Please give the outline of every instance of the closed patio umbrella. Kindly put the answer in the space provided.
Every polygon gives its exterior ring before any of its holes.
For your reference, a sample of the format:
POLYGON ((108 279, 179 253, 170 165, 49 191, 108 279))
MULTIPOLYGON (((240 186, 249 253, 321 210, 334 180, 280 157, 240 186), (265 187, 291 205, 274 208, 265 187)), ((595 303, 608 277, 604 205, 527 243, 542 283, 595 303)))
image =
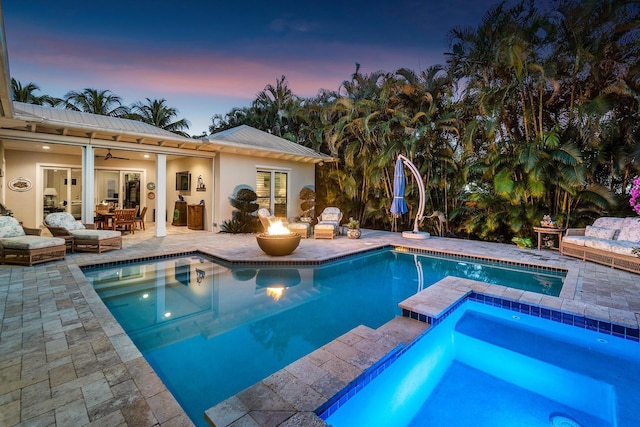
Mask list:
POLYGON ((393 194, 394 196, 390 211, 394 219, 394 227, 397 232, 396 219, 409 210, 404 199, 405 183, 403 165, 402 159, 398 158, 396 162, 394 177, 394 187, 393 194))

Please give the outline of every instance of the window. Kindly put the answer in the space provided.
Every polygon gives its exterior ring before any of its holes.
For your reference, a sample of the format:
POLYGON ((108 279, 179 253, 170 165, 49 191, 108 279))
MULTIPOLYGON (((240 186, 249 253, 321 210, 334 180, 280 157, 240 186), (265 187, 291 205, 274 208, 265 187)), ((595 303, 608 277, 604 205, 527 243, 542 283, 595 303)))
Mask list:
POLYGON ((258 197, 257 202, 261 208, 267 208, 275 216, 285 218, 287 217, 288 183, 288 173, 280 171, 272 171, 258 170, 256 181, 256 193, 258 197))

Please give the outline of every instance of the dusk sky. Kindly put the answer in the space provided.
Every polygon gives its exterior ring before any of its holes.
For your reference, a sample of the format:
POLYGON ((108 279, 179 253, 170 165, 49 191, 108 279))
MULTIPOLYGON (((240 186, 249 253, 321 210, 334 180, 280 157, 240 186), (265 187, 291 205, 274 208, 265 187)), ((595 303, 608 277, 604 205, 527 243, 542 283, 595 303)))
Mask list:
POLYGON ((11 76, 25 85, 31 81, 42 89, 35 94, 62 97, 70 90, 80 91, 85 88, 106 89, 121 97, 126 105, 145 100, 165 98, 168 105, 179 110, 179 117, 191 121, 190 134, 198 134, 208 130, 213 114, 225 114, 234 107, 246 107, 267 84, 275 84, 281 75, 285 75, 293 92, 302 97, 315 96, 321 88, 336 90, 355 70, 355 63, 361 63, 361 72, 392 71, 405 67, 418 72, 433 64, 444 63, 448 30, 458 26, 478 24, 495 0, 413 0, 379 1, 363 0, 308 2, 299 0, 272 1, 132 0, 89 1, 71 0, 3 0, 2 4, 11 76))

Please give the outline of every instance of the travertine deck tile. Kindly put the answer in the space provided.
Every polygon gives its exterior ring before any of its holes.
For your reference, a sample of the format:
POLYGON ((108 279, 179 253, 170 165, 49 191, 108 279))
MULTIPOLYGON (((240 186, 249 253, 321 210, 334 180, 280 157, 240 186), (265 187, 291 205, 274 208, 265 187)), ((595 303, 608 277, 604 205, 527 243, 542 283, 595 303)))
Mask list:
MULTIPOLYGON (((23 423, 35 426, 66 422, 90 422, 94 425, 182 426, 191 423, 184 414, 155 413, 150 404, 170 397, 165 388, 85 279, 78 265, 90 264, 193 250, 199 250, 229 260, 274 260, 259 250, 252 235, 230 235, 190 231, 183 227, 168 227, 169 237, 155 238, 152 224, 146 231, 124 236, 124 249, 100 254, 82 253, 68 254, 66 261, 53 262, 32 267, 0 266, 0 424, 13 425, 23 423), (49 398, 44 385, 47 381, 51 389, 49 398)), ((438 285, 436 295, 415 297, 416 307, 429 313, 438 311, 470 289, 484 293, 491 293, 534 305, 543 305, 599 319, 634 327, 640 319, 640 278, 636 275, 563 256, 551 251, 522 250, 511 245, 455 239, 433 238, 423 242, 409 241, 398 233, 364 230, 362 239, 354 240, 339 237, 333 240, 304 239, 289 260, 302 261, 339 256, 390 244, 423 247, 430 250, 552 266, 569 269, 560 299, 516 290, 456 278, 438 285)), ((372 359, 401 342, 408 342, 422 333, 427 326, 413 327, 417 322, 407 319, 395 320, 377 330, 359 326, 339 340, 353 351, 337 345, 332 348, 348 360, 343 362, 354 373, 326 373, 325 367, 338 368, 337 357, 327 350, 316 350, 297 365, 285 368, 297 380, 293 384, 310 386, 314 393, 329 398, 343 387, 345 380, 369 365, 372 359), (396 322, 408 322, 405 327, 395 328, 389 324, 396 322)), ((293 412, 264 408, 243 408, 233 420, 239 425, 324 426, 311 412, 293 412)))
MULTIPOLYGON (((305 357, 294 362, 287 366, 282 370, 290 373, 298 379, 306 384, 310 385, 317 381, 321 378, 326 375, 326 371, 325 371, 305 357)), ((279 374, 277 373, 272 375, 279 374)))

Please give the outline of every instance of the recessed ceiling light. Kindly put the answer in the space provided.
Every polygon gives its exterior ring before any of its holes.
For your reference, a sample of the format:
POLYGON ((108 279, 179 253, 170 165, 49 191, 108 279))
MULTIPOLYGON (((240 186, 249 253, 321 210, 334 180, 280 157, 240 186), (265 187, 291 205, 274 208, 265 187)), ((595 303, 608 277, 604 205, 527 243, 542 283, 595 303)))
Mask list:
POLYGON ((144 157, 145 158, 149 158, 150 157, 149 154, 144 154, 143 158, 144 157))
POLYGON ((50 146, 48 146, 45 145, 41 147, 43 148, 41 149, 48 150, 50 149, 50 146))

